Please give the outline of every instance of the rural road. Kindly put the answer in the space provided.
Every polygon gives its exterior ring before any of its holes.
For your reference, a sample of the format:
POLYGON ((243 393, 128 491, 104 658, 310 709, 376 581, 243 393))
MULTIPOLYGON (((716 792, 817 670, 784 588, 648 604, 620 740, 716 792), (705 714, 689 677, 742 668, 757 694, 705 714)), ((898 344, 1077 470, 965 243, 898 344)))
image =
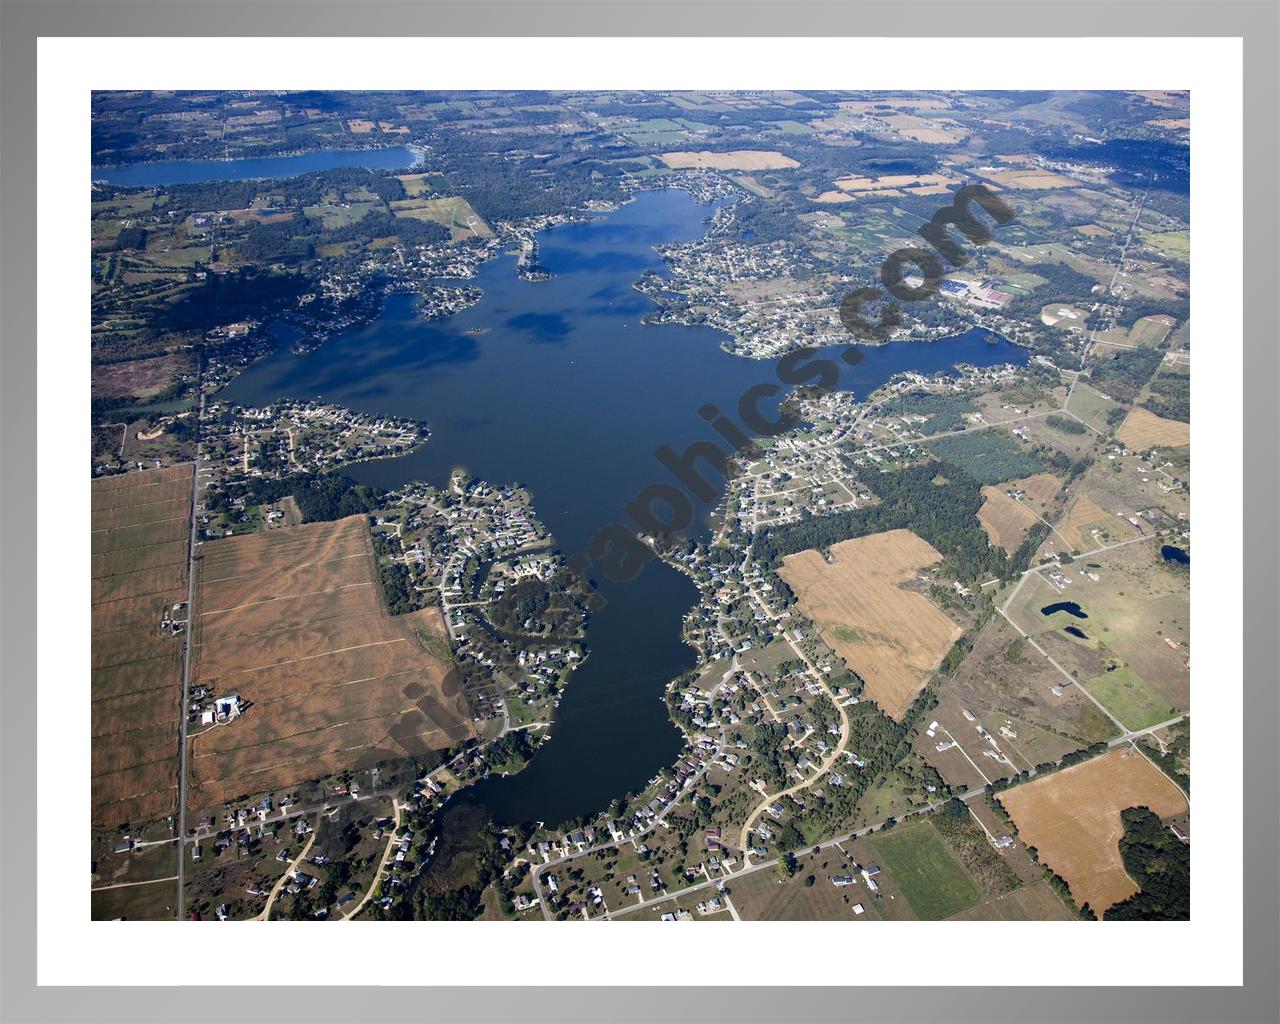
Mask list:
POLYGON ((770 796, 766 796, 748 816, 741 831, 738 845, 745 863, 749 863, 748 838, 753 823, 772 803, 781 798, 808 788, 825 775, 847 747, 851 728, 847 713, 831 691, 825 679, 814 667, 808 658, 784 631, 783 636, 796 654, 804 663, 808 672, 812 675, 840 715, 841 729, 839 741, 814 774, 809 778, 770 796))
POLYGON ((306 857, 315 841, 316 831, 313 829, 308 840, 297 857, 288 866, 271 890, 263 910, 256 920, 269 921, 270 912, 277 897, 289 879, 306 857))
POLYGON ((180 688, 178 772, 178 801, 176 821, 177 851, 177 877, 176 916, 179 921, 185 918, 185 857, 187 790, 188 723, 190 703, 191 653, 194 642, 194 611, 195 567, 197 551, 201 448, 200 428, 205 408, 205 398, 198 373, 196 385, 201 396, 194 426, 194 454, 188 553, 188 585, 186 629, 184 638, 182 675, 180 688))
MULTIPOLYGON (((667 901, 674 900, 712 886, 717 886, 722 882, 732 883, 734 878, 775 866, 781 857, 755 863, 744 862, 744 866, 732 874, 704 881, 633 904, 618 908, 591 920, 610 920, 667 901)), ((879 830, 891 819, 877 823, 790 852, 794 854, 816 849, 820 851, 838 847, 846 854, 841 845, 879 830)), ((1128 732, 1109 741, 1108 748, 1115 748, 1140 737, 1189 719, 1188 713, 1142 729, 1128 732)), ((938 801, 911 813, 910 818, 914 819, 934 812, 942 808, 947 801, 938 801)), ((971 789, 955 795, 966 802, 985 793, 985 787, 971 789)), ((1026 774, 1032 777, 1040 773, 1033 769, 1026 774)))
POLYGON ((343 917, 343 921, 351 920, 357 916, 371 898, 379 883, 397 840, 397 835, 401 826, 401 806, 398 800, 393 799, 394 825, 388 838, 387 844, 378 866, 367 887, 364 895, 352 911, 343 917))

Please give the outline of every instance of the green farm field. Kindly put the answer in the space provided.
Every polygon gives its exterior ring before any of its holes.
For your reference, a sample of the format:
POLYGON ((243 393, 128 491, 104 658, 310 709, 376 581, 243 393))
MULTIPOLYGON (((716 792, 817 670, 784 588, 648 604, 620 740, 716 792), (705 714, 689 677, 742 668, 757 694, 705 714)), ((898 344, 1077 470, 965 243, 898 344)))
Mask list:
POLYGON ((1143 236, 1143 240, 1156 248, 1166 255, 1181 260, 1188 260, 1190 255, 1190 230, 1181 230, 1152 234, 1143 236))
POLYGON ((1115 401, 1083 382, 1077 382, 1067 406, 1067 410, 1101 432, 1109 432, 1112 428, 1107 419, 1108 413, 1119 406, 1115 401))
POLYGON ((446 197, 434 199, 412 199, 395 201, 391 205, 396 217, 408 217, 440 224, 451 231, 453 240, 457 241, 472 237, 491 237, 492 230, 463 197, 446 197))
POLYGON ((1179 710, 1126 666, 1119 666, 1110 671, 1084 682, 1084 687, 1130 730, 1139 730, 1169 719, 1177 715, 1179 710))
POLYGON ((975 882, 947 850, 941 838, 930 823, 905 827, 877 837, 871 842, 881 859, 881 866, 894 878, 917 917, 926 920, 940 920, 953 916, 979 901, 981 894, 975 882))

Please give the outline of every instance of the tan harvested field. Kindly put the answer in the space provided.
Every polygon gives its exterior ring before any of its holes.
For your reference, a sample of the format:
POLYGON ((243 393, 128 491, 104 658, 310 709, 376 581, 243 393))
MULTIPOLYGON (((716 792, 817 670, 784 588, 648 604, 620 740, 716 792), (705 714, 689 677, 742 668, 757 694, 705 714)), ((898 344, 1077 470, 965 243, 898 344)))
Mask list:
POLYGON ((1098 914, 1136 892, 1138 887, 1124 870, 1118 846, 1123 830, 1120 812, 1128 807, 1146 806, 1165 819, 1189 811, 1181 791, 1159 770, 1132 748, 1119 748, 1080 764, 1007 790, 997 797, 1018 826, 1020 839, 1037 850, 1039 859, 1067 881, 1077 904, 1088 903, 1098 914))
POLYGON ((1041 506, 1047 506, 1057 494, 1061 487, 1061 483, 1058 478, 1048 473, 1041 473, 1024 479, 1012 481, 1012 485, 1021 488, 1031 498, 1041 506))
POLYGON ((1179 421, 1163 418, 1141 407, 1133 407, 1115 434, 1121 442, 1134 451, 1144 451, 1153 447, 1171 447, 1188 445, 1190 440, 1190 424, 1179 421))
POLYGON ((988 169, 984 168, 977 171, 984 177, 1006 188, 1017 190, 1038 190, 1076 187, 1082 183, 1078 181, 1058 173, 1032 168, 1004 169, 988 169))
POLYGON ((208 807, 240 796, 279 788, 346 768, 357 768, 450 746, 474 735, 466 702, 452 667, 429 652, 446 633, 436 608, 392 618, 383 607, 367 523, 361 515, 334 522, 307 524, 205 544, 197 567, 196 632, 192 673, 193 685, 208 685, 216 695, 238 694, 249 705, 241 716, 192 736, 190 757, 193 806, 208 807))
POLYGON ((902 588, 904 583, 914 578, 919 568, 941 560, 941 554, 909 530, 901 529, 840 542, 832 547, 830 565, 816 549, 785 556, 781 574, 796 595, 802 610, 816 623, 824 639, 863 679, 867 695, 892 717, 900 719, 963 630, 921 594, 902 588))
POLYGON ((1041 473, 1029 477, 999 485, 989 485, 982 489, 985 500, 978 517, 992 544, 1000 547, 1012 554, 1023 541, 1031 527, 1037 523, 1059 491, 1061 483, 1053 474, 1041 473), (1010 496, 1008 491, 1020 490, 1025 493, 1020 500, 1010 496))
POLYGON ((144 822, 169 815, 175 809, 183 636, 163 632, 160 624, 167 610, 187 599, 187 563, 193 466, 186 465, 95 480, 92 485, 91 642, 91 819, 96 828, 144 822))
POLYGON ((963 140, 970 133, 963 126, 951 120, 923 118, 908 114, 895 114, 884 118, 885 123, 901 136, 920 142, 947 145, 963 140))
POLYGON ((795 168, 801 166, 798 162, 777 151, 742 150, 729 152, 689 151, 664 153, 659 156, 667 166, 674 169, 703 168, 727 170, 752 171, 795 168))
POLYGON ((1155 90, 1135 90, 1133 94, 1143 98, 1158 106, 1180 109, 1186 109, 1189 103, 1189 94, 1185 91, 1155 90))
MULTIPOLYGON (((947 193, 950 186, 960 184, 961 178, 931 173, 915 175, 889 175, 877 177, 869 177, 858 175, 848 175, 835 180, 836 187, 849 195, 857 198, 901 195, 907 193, 922 195, 947 193)), ((824 200, 821 195, 817 201, 834 201, 824 200)))
POLYGON ((1017 550, 1029 531, 1038 521, 1037 514, 1009 495, 1006 487, 989 485, 982 488, 984 502, 978 513, 978 518, 992 545, 1001 547, 1010 554, 1017 550))
POLYGON ((1067 508, 1062 520, 1055 526, 1057 533, 1072 545, 1073 549, 1082 551, 1094 549, 1100 542, 1088 532, 1090 527, 1099 527, 1107 530, 1113 535, 1113 539, 1127 539, 1137 533, 1126 521, 1107 512, 1086 495, 1078 494, 1067 508), (1114 536, 1118 530, 1122 536, 1114 536))
MULTIPOLYGON (((135 552, 144 557, 149 557, 142 550, 176 541, 180 542, 189 537, 190 530, 189 523, 180 518, 172 517, 158 522, 147 521, 131 525, 119 525, 94 531, 91 538, 91 552, 93 556, 118 553, 126 551, 135 552)), ((122 555, 127 559, 133 555, 122 555)))

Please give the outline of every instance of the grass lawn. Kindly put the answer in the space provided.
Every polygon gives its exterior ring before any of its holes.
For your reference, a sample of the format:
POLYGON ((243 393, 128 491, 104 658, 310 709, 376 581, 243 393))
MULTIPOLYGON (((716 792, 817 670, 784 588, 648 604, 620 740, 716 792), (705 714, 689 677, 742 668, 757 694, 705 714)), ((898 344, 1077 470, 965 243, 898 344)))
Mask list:
POLYGON ((516 728, 526 725, 535 720, 539 710, 527 704, 520 697, 508 697, 506 700, 510 721, 512 728, 516 728))
POLYGON ((941 838, 929 823, 899 829, 875 838, 872 844, 881 859, 881 866, 889 872, 917 916, 924 920, 939 920, 947 918, 975 904, 982 897, 976 884, 946 849, 941 838))
POLYGON ((1168 719, 1178 713, 1159 692, 1152 688, 1126 666, 1121 667, 1088 680, 1083 684, 1087 691, 1095 697, 1130 730, 1138 730, 1168 719))
POLYGON ((173 909, 176 899, 176 881, 156 881, 150 884, 134 885, 101 890, 91 893, 91 919, 96 921, 121 919, 128 920, 172 920, 176 914, 173 909))

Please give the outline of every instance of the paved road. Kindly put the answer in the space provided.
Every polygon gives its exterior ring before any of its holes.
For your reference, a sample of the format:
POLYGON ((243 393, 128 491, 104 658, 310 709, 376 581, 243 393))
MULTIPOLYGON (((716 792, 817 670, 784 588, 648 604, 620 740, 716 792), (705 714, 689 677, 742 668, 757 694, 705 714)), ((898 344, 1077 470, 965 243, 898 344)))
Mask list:
MULTIPOLYGON (((804 653, 784 630, 783 636, 796 655, 802 660, 807 670, 817 682, 840 715, 841 727, 839 741, 814 775, 771 796, 767 795, 748 816, 741 830, 738 844, 745 863, 749 862, 748 845, 748 836, 754 821, 771 804, 782 797, 809 788, 829 771, 846 748, 849 740, 851 728, 847 713, 831 691, 822 673, 818 672, 804 653)), ((768 608, 750 591, 767 616, 768 608)))
MULTIPOLYGON (((634 904, 627 906, 592 919, 596 921, 613 919, 659 903, 679 898, 712 886, 718 886, 722 881, 731 884, 736 878, 776 866, 782 857, 751 863, 744 862, 743 867, 729 875, 705 881, 634 904)), ((872 833, 884 827, 891 818, 881 822, 825 840, 811 846, 805 846, 790 853, 802 853, 812 850, 825 850, 872 833)), ((927 814, 942 808, 947 801, 938 801, 917 812, 913 811, 912 816, 927 814)), ((959 795, 966 801, 983 793, 984 789, 973 789, 959 795)))
POLYGON ((314 843, 318 830, 313 830, 298 856, 290 863, 282 875, 277 881, 270 892, 263 910, 256 919, 264 921, 269 920, 271 909, 277 897, 294 872, 305 859, 314 843))
MULTIPOLYGON (((177 845, 177 874, 176 917, 181 921, 185 915, 185 854, 183 841, 186 835, 188 727, 188 716, 190 704, 191 656, 194 639, 195 606, 194 601, 196 552, 197 548, 201 450, 200 427, 204 412, 205 399, 202 390, 194 428, 195 444, 189 538, 187 616, 184 643, 180 706, 179 710, 180 736, 178 775, 178 801, 176 827, 177 845)), ((198 375, 196 388, 201 389, 201 383, 198 375)))
POLYGON ((393 798, 394 826, 391 830, 386 847, 375 873, 367 887, 365 894, 352 911, 340 919, 346 921, 356 917, 371 898, 377 887, 396 843, 401 825, 401 807, 398 801, 393 798))
MULTIPOLYGON (((1123 243, 1115 269, 1107 287, 1107 297, 1111 298, 1117 277, 1122 270, 1129 247, 1147 196, 1145 191, 1137 201, 1134 215, 1123 243)), ((1095 328, 1089 335, 1081 355, 1081 372, 1083 372, 1089 353, 1101 328, 1095 328)), ((1063 405, 1063 411, 1070 401, 1079 380, 1079 373, 1073 378, 1063 405)), ((1123 303, 1117 303, 1117 309, 1122 308, 1123 303)), ((1097 309, 1098 304, 1094 303, 1093 310, 1097 309)), ((1113 317, 1111 324, 1115 322, 1113 317)))
MULTIPOLYGON (((612 920, 651 906, 676 899, 725 882, 731 885, 736 878, 775 866, 782 858, 776 857, 771 859, 752 863, 744 861, 744 866, 737 871, 725 876, 704 881, 605 913, 591 920, 612 920)), ((892 818, 878 823, 821 841, 817 844, 790 851, 791 855, 804 853, 815 849, 819 851, 839 847, 842 855, 848 856, 841 844, 881 830, 892 818)), ((1110 749, 1120 746, 1140 737, 1189 719, 1188 713, 1139 730, 1129 731, 1107 742, 1110 749)), ((937 801, 918 811, 912 811, 909 817, 914 818, 940 810, 948 801, 937 801)), ((971 789, 957 795, 966 803, 985 793, 985 787, 971 789)), ((1029 778, 1040 774, 1033 768, 1026 773, 1029 778)))

